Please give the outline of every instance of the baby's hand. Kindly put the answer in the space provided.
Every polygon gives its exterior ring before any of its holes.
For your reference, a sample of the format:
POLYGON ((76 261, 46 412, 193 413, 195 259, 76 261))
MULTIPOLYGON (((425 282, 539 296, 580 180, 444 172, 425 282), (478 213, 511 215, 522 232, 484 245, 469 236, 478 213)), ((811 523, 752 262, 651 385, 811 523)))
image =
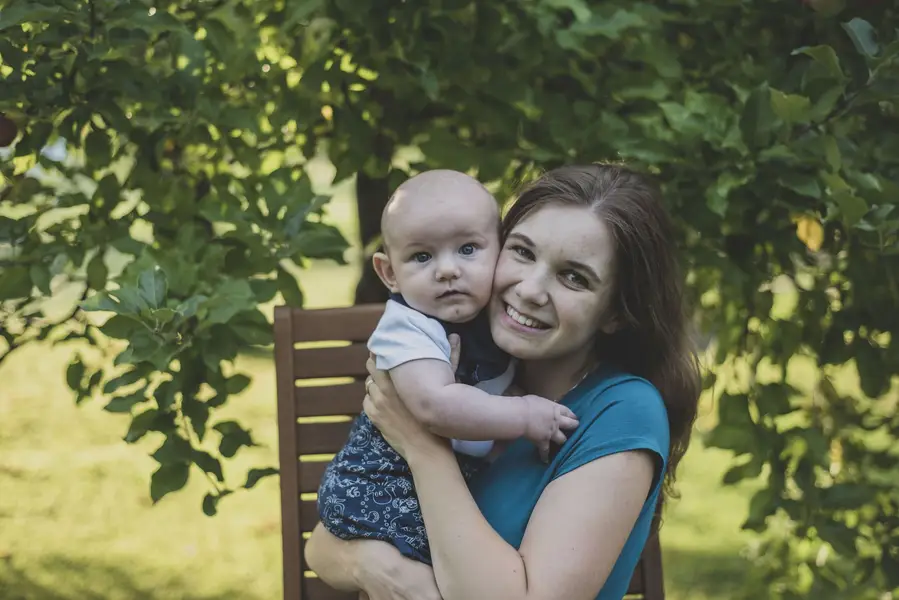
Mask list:
POLYGON ((561 445, 568 439, 564 432, 578 428, 579 422, 575 414, 568 408, 545 398, 533 395, 526 395, 521 398, 527 403, 527 426, 525 437, 530 440, 537 446, 541 459, 546 463, 549 458, 550 443, 554 442, 561 445))

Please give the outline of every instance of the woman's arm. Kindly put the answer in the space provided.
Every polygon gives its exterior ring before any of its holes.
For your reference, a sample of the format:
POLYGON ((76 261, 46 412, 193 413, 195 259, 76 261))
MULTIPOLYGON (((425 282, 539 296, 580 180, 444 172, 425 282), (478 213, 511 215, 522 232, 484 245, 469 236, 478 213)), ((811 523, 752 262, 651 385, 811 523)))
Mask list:
POLYGON ((476 598, 507 599, 593 599, 599 592, 612 569, 639 515, 652 483, 654 471, 653 459, 648 453, 633 451, 610 455, 591 462, 557 479, 544 490, 532 514, 519 551, 508 545, 492 528, 479 511, 468 490, 451 453, 435 445, 423 451, 410 447, 407 458, 412 470, 429 537, 437 581, 443 597, 449 600, 476 598))
POLYGON ((519 600, 524 599, 593 599, 601 590, 633 528, 651 488, 655 469, 653 454, 640 450, 623 451, 599 457, 559 477, 545 488, 532 513, 519 551, 505 542, 483 517, 469 492, 446 440, 436 437, 419 424, 397 396, 388 375, 377 370, 370 359, 368 391, 362 406, 390 443, 410 464, 429 539, 436 577, 443 597, 448 600, 480 598, 519 600))
POLYGON ((370 600, 441 600, 432 569, 426 565, 403 557, 396 548, 389 544, 373 540, 360 540, 348 541, 337 538, 319 524, 306 544, 305 557, 309 567, 330 586, 340 590, 351 591, 365 590, 370 600))

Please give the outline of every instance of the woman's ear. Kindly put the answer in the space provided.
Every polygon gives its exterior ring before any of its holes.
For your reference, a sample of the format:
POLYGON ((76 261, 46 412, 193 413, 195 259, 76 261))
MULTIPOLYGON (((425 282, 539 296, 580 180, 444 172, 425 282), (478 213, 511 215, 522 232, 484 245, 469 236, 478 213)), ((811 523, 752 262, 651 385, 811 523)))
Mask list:
POLYGON ((374 270, 386 287, 393 293, 399 293, 399 290, 396 279, 396 275, 389 258, 387 254, 382 252, 377 252, 372 257, 374 270))
POLYGON ((624 323, 619 314, 613 314, 603 318, 602 322, 600 324, 599 329, 603 334, 610 335, 618 332, 624 327, 624 323))
POLYGON ((617 332, 620 328, 617 319, 611 319, 604 322, 600 327, 600 331, 607 335, 611 335, 617 332))

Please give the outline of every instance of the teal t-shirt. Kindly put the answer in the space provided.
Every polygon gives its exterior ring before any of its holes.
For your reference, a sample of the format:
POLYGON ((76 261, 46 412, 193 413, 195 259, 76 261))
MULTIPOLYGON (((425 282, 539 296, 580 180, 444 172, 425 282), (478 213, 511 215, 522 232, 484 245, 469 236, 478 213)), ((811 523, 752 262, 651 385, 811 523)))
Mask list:
POLYGON ((541 463, 534 444, 522 438, 512 443, 490 466, 479 473, 471 485, 472 494, 484 516, 507 543, 519 549, 530 516, 545 487, 557 478, 600 457, 628 450, 646 450, 657 456, 657 463, 654 484, 628 540, 596 600, 622 600, 649 534, 669 451, 669 429, 667 412, 657 389, 644 379, 629 375, 605 371, 591 374, 560 401, 578 416, 580 425, 549 463, 541 463))

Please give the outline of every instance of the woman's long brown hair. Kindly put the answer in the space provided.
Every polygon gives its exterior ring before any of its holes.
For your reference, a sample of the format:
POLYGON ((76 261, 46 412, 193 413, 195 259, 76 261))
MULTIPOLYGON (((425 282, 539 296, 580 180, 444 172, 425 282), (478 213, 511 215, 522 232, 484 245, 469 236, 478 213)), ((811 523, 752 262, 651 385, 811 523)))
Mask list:
POLYGON ((664 477, 662 501, 672 494, 677 468, 689 444, 701 391, 700 370, 684 293, 684 279, 678 263, 672 223, 663 205, 661 191, 650 176, 617 164, 594 164, 556 168, 544 174, 520 194, 502 221, 504 238, 515 225, 541 207, 558 204, 591 208, 609 227, 615 242, 615 281, 611 309, 618 327, 613 334, 597 333, 596 349, 600 362, 613 364, 624 371, 645 378, 657 388, 667 409, 670 432, 669 456, 664 477))

